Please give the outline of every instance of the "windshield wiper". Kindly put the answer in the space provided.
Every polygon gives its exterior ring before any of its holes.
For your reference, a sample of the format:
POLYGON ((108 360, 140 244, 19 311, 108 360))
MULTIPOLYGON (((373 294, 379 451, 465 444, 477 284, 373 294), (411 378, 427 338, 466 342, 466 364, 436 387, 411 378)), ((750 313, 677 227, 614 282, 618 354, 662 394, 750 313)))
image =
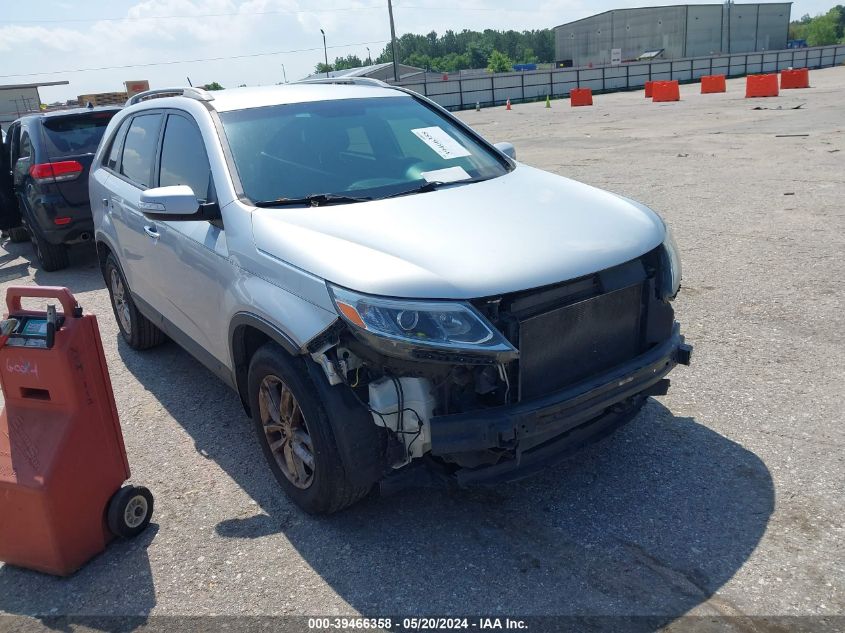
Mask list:
POLYGON ((307 204, 314 207, 335 203, 339 204, 369 201, 374 198, 368 197, 357 197, 337 194, 319 193, 297 198, 279 198, 274 200, 270 200, 254 202, 254 206, 263 208, 287 206, 301 204, 307 204))
POLYGON ((470 179, 451 181, 433 181, 427 182, 407 190, 385 196, 385 198, 391 198, 413 194, 433 191, 441 187, 449 185, 461 185, 479 182, 490 179, 488 178, 479 177, 470 179))

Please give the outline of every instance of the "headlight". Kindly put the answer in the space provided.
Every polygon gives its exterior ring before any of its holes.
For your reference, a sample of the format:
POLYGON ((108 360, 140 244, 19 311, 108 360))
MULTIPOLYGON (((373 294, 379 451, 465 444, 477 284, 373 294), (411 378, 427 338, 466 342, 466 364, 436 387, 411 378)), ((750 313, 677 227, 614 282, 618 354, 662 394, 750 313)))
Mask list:
POLYGON ((670 228, 664 223, 666 230, 666 234, 661 250, 662 258, 661 265, 662 275, 660 293, 662 299, 671 300, 676 296, 680 288, 682 275, 682 268, 678 248, 670 228))
POLYGON ((329 284, 329 289, 339 314, 359 332, 386 339, 396 345, 455 351, 499 354, 503 353, 516 354, 516 349, 469 304, 461 302, 393 299, 361 294, 329 284))

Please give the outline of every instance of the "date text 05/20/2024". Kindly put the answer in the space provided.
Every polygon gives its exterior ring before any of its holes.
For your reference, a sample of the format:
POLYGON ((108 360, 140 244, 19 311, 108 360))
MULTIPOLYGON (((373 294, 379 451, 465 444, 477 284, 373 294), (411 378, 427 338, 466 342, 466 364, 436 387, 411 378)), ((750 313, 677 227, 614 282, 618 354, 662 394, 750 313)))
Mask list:
POLYGON ((308 618, 308 628, 313 631, 353 629, 366 630, 403 630, 407 631, 420 630, 525 630, 529 627, 524 620, 507 618, 448 618, 428 617, 395 619, 391 618, 366 618, 362 617, 336 618, 308 618))

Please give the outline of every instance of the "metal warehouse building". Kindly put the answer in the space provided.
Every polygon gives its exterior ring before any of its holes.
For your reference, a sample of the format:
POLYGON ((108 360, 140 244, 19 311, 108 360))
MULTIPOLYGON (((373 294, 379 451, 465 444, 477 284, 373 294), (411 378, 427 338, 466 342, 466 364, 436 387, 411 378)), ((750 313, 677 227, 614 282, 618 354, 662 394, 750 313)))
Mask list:
POLYGON ((786 49, 792 2, 788 3, 683 5, 613 10, 555 27, 555 47, 557 64, 579 66, 610 63, 613 49, 621 49, 621 60, 631 60, 649 52, 662 51, 660 57, 668 59, 711 55, 717 53, 739 53, 786 49))
POLYGON ((23 84, 0 85, 0 126, 5 130, 8 123, 27 113, 40 111, 41 100, 38 88, 46 86, 68 85, 69 81, 54 81, 23 84))

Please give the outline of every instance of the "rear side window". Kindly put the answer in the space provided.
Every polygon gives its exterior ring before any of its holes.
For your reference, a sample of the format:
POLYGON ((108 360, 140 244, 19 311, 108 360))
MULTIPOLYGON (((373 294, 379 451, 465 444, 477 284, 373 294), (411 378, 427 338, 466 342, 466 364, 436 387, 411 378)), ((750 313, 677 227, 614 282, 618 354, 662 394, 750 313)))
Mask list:
POLYGON ((208 201, 211 179, 210 167, 203 141, 198 128, 184 116, 170 115, 167 120, 162 146, 160 168, 159 186, 189 185, 199 201, 208 201))
POLYGON ((53 158, 95 153, 107 126, 117 111, 105 111, 57 117, 45 117, 42 122, 47 155, 53 158))
POLYGON ((29 134, 26 132, 24 132, 21 137, 20 146, 20 153, 19 158, 28 158, 32 157, 33 150, 29 134))
POLYGON ((104 162, 104 166, 115 171, 119 162, 122 140, 130 123, 130 119, 126 119, 122 124, 112 139, 107 158, 104 162))
POLYGON ((162 116, 157 114, 135 116, 132 120, 123 147, 120 173, 136 183, 143 187, 150 187, 156 148, 162 116))

